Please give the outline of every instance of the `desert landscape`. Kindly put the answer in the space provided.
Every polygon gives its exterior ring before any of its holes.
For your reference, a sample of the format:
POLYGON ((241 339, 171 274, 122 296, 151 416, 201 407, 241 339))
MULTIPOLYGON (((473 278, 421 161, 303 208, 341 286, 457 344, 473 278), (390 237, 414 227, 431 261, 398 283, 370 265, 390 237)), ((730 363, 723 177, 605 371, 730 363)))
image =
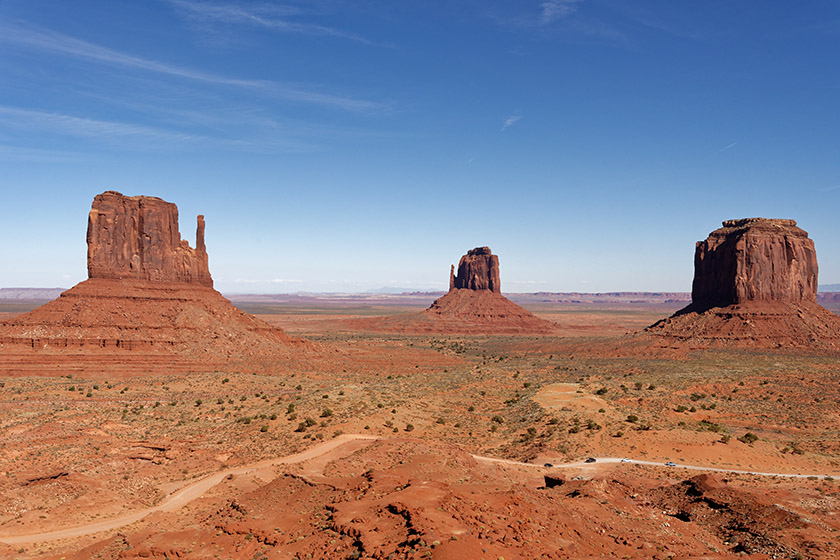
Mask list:
POLYGON ((395 1, 391 0, 0 0, 0 560, 838 560, 840 556, 840 222, 839 2, 528 0, 395 1))
POLYGON ((199 216, 196 249, 180 239, 177 207, 154 197, 127 197, 111 190, 95 197, 88 223, 88 280, 28 312, 24 291, 4 302, 0 335, 0 441, 0 556, 11 558, 705 558, 836 558, 840 528, 839 317, 817 304, 817 263, 812 241, 791 219, 730 221, 697 247, 693 294, 519 294, 528 311, 502 295, 499 258, 486 247, 470 250, 451 271, 449 293, 363 296, 239 296, 240 311, 213 289, 203 240, 204 220, 199 216))

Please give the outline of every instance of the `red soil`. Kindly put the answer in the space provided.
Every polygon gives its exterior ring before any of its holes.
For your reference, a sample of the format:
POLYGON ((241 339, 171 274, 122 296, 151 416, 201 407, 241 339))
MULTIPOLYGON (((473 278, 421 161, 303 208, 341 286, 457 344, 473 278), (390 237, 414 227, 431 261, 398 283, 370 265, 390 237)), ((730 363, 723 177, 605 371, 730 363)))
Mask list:
POLYGON ((810 349, 840 349, 840 317, 815 303, 757 302, 718 307, 698 312, 690 306, 671 317, 661 320, 647 329, 647 333, 665 340, 669 344, 694 347, 726 347, 789 348, 794 347, 810 349))
POLYGON ((487 290, 453 289, 433 303, 428 309, 416 314, 355 320, 348 322, 351 327, 363 330, 410 333, 471 334, 527 334, 552 333, 558 325, 540 318, 498 293, 487 290))
POLYGON ((283 331, 239 310, 212 288, 186 283, 163 283, 138 280, 90 279, 61 294, 59 298, 32 311, 0 323, 0 372, 4 375, 34 375, 50 364, 64 367, 60 374, 69 373, 76 369, 90 373, 102 367, 132 372, 139 367, 159 371, 162 365, 174 366, 177 371, 189 370, 197 364, 220 364, 288 354, 292 346, 299 347, 304 343, 289 338, 283 331))

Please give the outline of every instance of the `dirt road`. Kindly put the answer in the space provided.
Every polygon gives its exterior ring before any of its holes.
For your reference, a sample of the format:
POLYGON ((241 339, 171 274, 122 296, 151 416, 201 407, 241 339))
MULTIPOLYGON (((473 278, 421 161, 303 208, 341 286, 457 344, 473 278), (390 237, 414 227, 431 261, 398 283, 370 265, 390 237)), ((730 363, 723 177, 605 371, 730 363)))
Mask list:
MULTIPOLYGON (((25 544, 79 537, 122 527, 140 520, 152 513, 160 511, 167 512, 173 511, 200 497, 208 490, 230 475, 252 474, 279 465, 300 463, 312 459, 329 455, 348 443, 355 441, 374 441, 382 438, 372 436, 353 434, 345 434, 296 454, 278 458, 268 459, 247 465, 223 470, 203 477, 183 487, 169 495, 158 505, 122 515, 106 520, 54 531, 23 535, 0 536, 0 542, 8 544, 25 544)), ((539 464, 526 463, 511 460, 472 455, 478 461, 545 469, 587 467, 596 467, 603 464, 638 464, 705 471, 797 478, 839 478, 840 474, 806 474, 776 473, 727 469, 690 465, 668 465, 664 463, 608 457, 596 458, 596 463, 575 462, 553 465, 549 467, 539 464)))

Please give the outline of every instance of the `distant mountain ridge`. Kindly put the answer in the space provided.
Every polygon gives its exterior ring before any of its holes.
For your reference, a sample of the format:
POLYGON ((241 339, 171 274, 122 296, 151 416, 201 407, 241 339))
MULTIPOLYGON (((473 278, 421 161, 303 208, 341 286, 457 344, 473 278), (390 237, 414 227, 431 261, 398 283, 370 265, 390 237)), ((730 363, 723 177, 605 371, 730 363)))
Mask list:
POLYGON ((55 299, 68 288, 0 288, 0 300, 42 300, 47 301, 55 299))
MULTIPOLYGON (((519 304, 550 303, 587 304, 612 303, 639 304, 672 304, 687 303, 691 301, 691 294, 687 292, 607 292, 597 293, 575 292, 537 292, 533 293, 506 293, 508 298, 519 304)), ((307 293, 285 294, 223 294, 233 302, 252 303, 299 303, 304 301, 363 302, 419 303, 438 298, 445 292, 439 291, 395 291, 399 288, 393 288, 393 292, 386 292, 381 289, 359 293, 307 293)), ((57 298, 67 288, 0 288, 0 300, 11 301, 49 301, 57 298)), ((837 301, 840 284, 826 284, 819 287, 818 301, 837 301)))

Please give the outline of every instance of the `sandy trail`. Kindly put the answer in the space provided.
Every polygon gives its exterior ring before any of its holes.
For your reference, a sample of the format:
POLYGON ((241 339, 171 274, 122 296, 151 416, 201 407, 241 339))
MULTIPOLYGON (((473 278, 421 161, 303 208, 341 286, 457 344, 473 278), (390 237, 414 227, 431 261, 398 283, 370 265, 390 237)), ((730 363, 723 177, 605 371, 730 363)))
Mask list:
MULTIPOLYGON (((359 441, 371 441, 383 439, 379 437, 356 434, 345 434, 298 453, 279 458, 267 459, 247 465, 227 469, 208 475, 177 490, 155 506, 102 521, 55 531, 24 535, 0 536, 0 542, 8 544, 25 544, 79 537, 122 527, 140 520, 156 511, 171 512, 200 497, 208 490, 230 475, 252 474, 279 465, 300 463, 317 458, 321 459, 312 471, 322 471, 328 455, 349 443, 359 441)), ((624 464, 637 464, 694 470, 793 478, 840 478, 840 474, 796 474, 738 470, 692 465, 667 465, 663 463, 631 459, 624 460, 624 464)), ((472 455, 478 461, 524 467, 545 469, 590 467, 595 469, 600 465, 622 463, 623 459, 615 457, 597 457, 595 463, 575 462, 555 464, 550 467, 538 464, 520 462, 512 460, 472 455)))
POLYGON ((140 520, 150 514, 157 512, 171 512, 202 496, 205 492, 230 475, 240 475, 252 473, 278 465, 299 463, 328 454, 351 441, 380 439, 372 436, 346 434, 295 454, 283 457, 263 460, 255 463, 223 470, 206 476, 181 488, 168 496, 159 504, 155 506, 102 521, 55 531, 24 535, 0 536, 0 542, 8 544, 20 544, 41 542, 78 537, 122 527, 140 520))

